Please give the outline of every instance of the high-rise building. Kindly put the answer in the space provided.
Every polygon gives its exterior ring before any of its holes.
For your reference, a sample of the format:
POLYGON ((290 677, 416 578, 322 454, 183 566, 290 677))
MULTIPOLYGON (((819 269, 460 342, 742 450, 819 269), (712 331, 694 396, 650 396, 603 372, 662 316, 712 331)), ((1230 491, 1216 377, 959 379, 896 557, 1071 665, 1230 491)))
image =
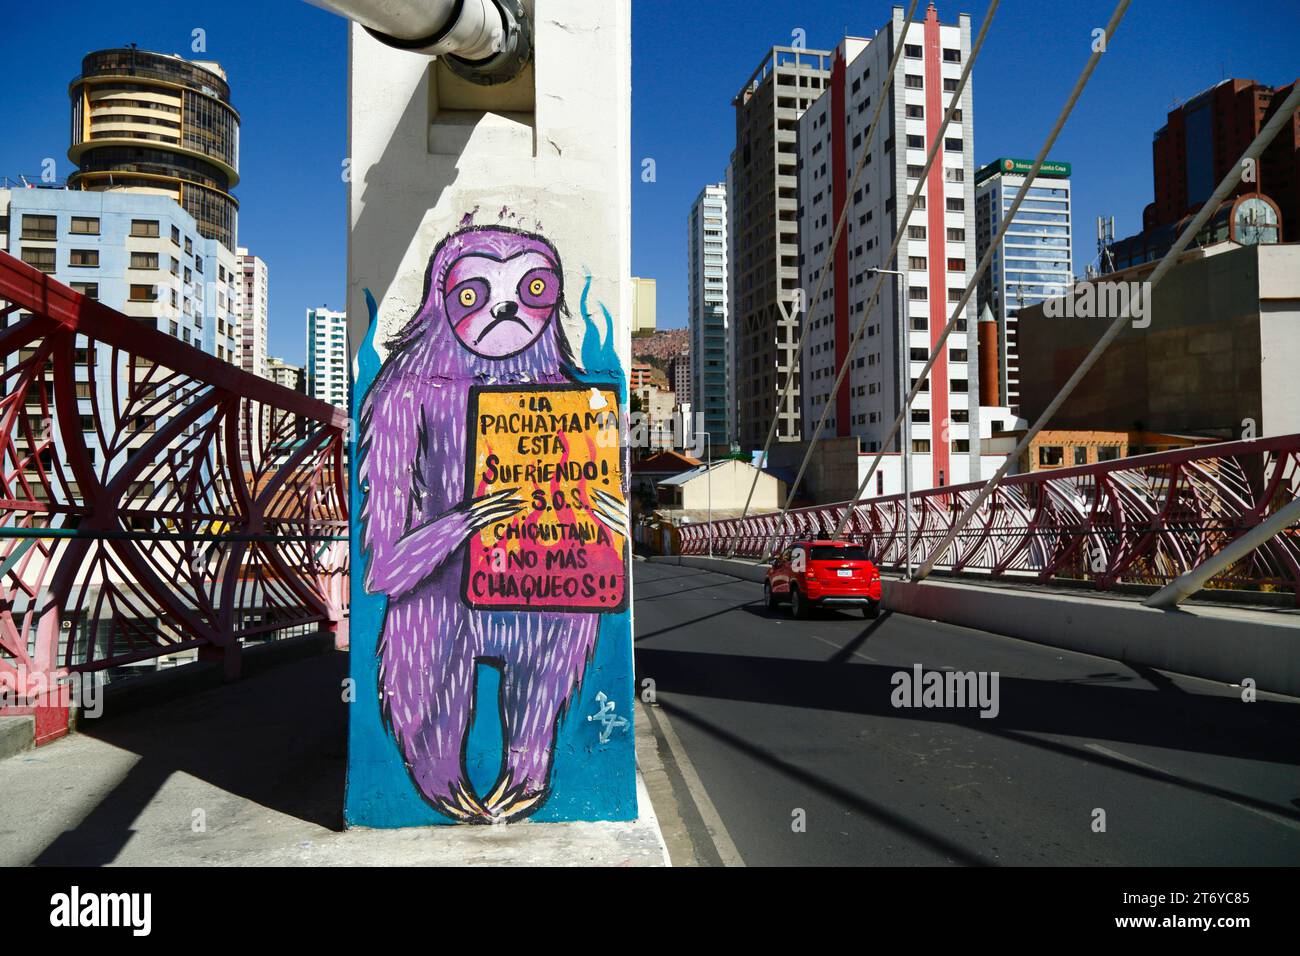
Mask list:
MULTIPOLYGON (((950 105, 971 46, 969 17, 961 14, 956 24, 942 24, 931 5, 923 22, 913 23, 904 35, 905 18, 901 6, 872 39, 846 38, 833 54, 828 91, 810 106, 799 122, 799 196, 800 286, 813 296, 825 268, 829 270, 817 300, 808 302, 802 375, 804 427, 809 433, 826 410, 841 363, 850 358, 849 372, 833 400, 822 437, 857 436, 862 452, 878 452, 902 405, 903 389, 915 383, 975 268, 975 233, 972 92, 968 83, 921 193, 925 202, 913 211, 895 262, 883 259, 898 231, 900 215, 923 170, 929 148, 950 105), (902 270, 907 308, 899 308, 897 276, 883 275, 880 300, 870 315, 855 355, 846 354, 877 281, 873 268, 902 270), (896 65, 890 97, 871 142, 865 139, 898 43, 905 47, 896 65), (847 225, 837 244, 831 245, 837 219, 848 209, 847 225), (855 192, 848 190, 860 160, 864 171, 855 192), (898 372, 906 354, 906 382, 898 372)), ((976 303, 971 300, 910 411, 913 487, 936 487, 978 479, 981 450, 976 303)), ((892 449, 901 450, 901 433, 892 449)))
POLYGON ((67 156, 80 168, 68 178, 70 188, 90 190, 126 190, 171 196, 195 219, 202 237, 218 240, 231 250, 236 248, 238 203, 230 193, 239 180, 239 116, 231 104, 227 75, 218 64, 130 48, 99 50, 84 57, 81 74, 69 86, 72 111, 72 143, 67 156))
POLYGON ((689 350, 678 355, 669 361, 668 368, 668 375, 669 383, 676 395, 678 403, 691 403, 693 399, 693 379, 691 354, 689 350))
MULTIPOLYGON (((1109 243, 1100 263, 1101 272, 1121 270, 1161 258, 1173 246, 1188 218, 1202 206, 1223 178, 1236 168, 1245 150, 1300 80, 1276 89, 1250 80, 1227 79, 1195 96, 1167 114, 1167 124, 1155 133, 1153 145, 1154 201, 1144 209, 1142 231, 1109 243)), ((1199 246, 1225 238, 1251 245, 1261 231, 1270 233, 1271 242, 1296 241, 1300 234, 1300 118, 1298 114, 1282 129, 1252 170, 1244 170, 1239 181, 1207 225, 1209 233, 1196 236, 1199 246), (1236 221, 1239 217, 1248 241, 1238 241, 1236 221)))
MULTIPOLYGON (((1224 176, 1240 162, 1241 156, 1296 84, 1276 89, 1249 79, 1227 79, 1195 96, 1168 113, 1166 125, 1156 132, 1153 143, 1154 201, 1144 210, 1143 230, 1173 223, 1200 207, 1208 199, 1224 176)), ((1245 176, 1230 196, 1259 192, 1274 200, 1282 212, 1283 241, 1300 239, 1300 116, 1294 116, 1261 157, 1254 180, 1245 176)))
POLYGON ((307 310, 306 392, 312 397, 344 409, 348 408, 348 357, 346 313, 321 307, 307 310))
MULTIPOLYGON (((1066 292, 1073 282, 1070 164, 1049 161, 1042 164, 979 285, 979 301, 988 307, 997 326, 997 404, 1018 409, 1020 364, 1016 331, 1016 313, 1021 309, 1066 292)), ((975 175, 976 261, 981 261, 1023 184, 1033 161, 1003 157, 981 168, 975 175)))
POLYGON ((240 366, 246 371, 264 378, 270 377, 268 370, 269 278, 267 265, 261 258, 251 254, 247 248, 239 248, 237 254, 240 275, 239 290, 239 332, 238 341, 240 366))
MULTIPOLYGON (((238 323, 238 362, 243 370, 263 378, 269 377, 267 367, 268 289, 268 271, 264 260, 250 254, 248 248, 238 248, 237 253, 239 274, 238 323)), ((245 460, 252 460, 254 454, 249 442, 248 428, 257 423, 262 435, 261 448, 271 439, 273 427, 270 418, 253 419, 240 416, 241 443, 244 449, 245 460)))
MULTIPOLYGON (((0 247, 38 270, 137 321, 228 362, 236 362, 237 304, 238 290, 235 257, 222 243, 201 236, 194 218, 167 196, 39 188, 0 191, 0 247)), ((77 366, 79 412, 87 419, 122 414, 133 399, 124 383, 131 381, 126 355, 101 344, 91 351, 80 344, 77 366)), ((129 449, 121 448, 109 462, 93 428, 86 429, 85 441, 93 463, 109 474, 124 462, 129 449)), ((151 422, 150 433, 180 409, 174 409, 151 422)), ((3 359, 9 367, 28 356, 13 352, 3 359)), ((62 430, 56 433, 57 454, 64 456, 62 430)))
POLYGON ((728 186, 729 226, 735 242, 731 265, 733 307, 730 312, 734 343, 733 381, 736 394, 735 438, 747 447, 762 447, 775 417, 778 441, 797 441, 800 436, 799 352, 800 309, 798 183, 796 131, 800 116, 821 95, 830 75, 830 52, 774 46, 735 97, 736 137, 728 186), (788 401, 781 402, 791 376, 795 379, 788 401))
MULTIPOLYGON (((302 367, 288 363, 277 357, 269 357, 266 364, 267 368, 266 376, 276 384, 300 393, 305 391, 305 375, 302 367)), ((285 410, 274 410, 268 423, 269 433, 277 443, 283 440, 278 431, 280 422, 288 420, 293 428, 297 428, 297 438, 306 437, 307 421, 285 410)))
POLYGON ((728 231, 726 182, 705 187, 693 204, 688 221, 688 269, 689 281, 688 322, 691 339, 690 386, 684 398, 678 384, 679 400, 690 401, 715 447, 726 448, 732 438, 732 413, 734 402, 730 329, 728 315, 728 231))
POLYGON ((300 366, 289 363, 277 357, 268 357, 267 362, 267 377, 276 384, 300 393, 305 391, 304 369, 300 366))

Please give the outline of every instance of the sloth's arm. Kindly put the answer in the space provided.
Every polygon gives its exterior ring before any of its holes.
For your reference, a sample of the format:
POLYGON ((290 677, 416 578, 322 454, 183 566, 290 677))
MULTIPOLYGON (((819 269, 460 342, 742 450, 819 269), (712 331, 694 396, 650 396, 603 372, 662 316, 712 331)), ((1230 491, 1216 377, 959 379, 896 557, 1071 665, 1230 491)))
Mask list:
POLYGON ((425 444, 419 436, 423 418, 420 407, 389 391, 367 399, 362 414, 359 475, 365 494, 362 516, 362 543, 371 555, 365 578, 366 591, 397 597, 410 591, 434 574, 472 533, 516 513, 523 503, 516 495, 517 489, 507 489, 454 507, 428 521, 411 527, 412 515, 420 514, 415 476, 424 473, 425 444))

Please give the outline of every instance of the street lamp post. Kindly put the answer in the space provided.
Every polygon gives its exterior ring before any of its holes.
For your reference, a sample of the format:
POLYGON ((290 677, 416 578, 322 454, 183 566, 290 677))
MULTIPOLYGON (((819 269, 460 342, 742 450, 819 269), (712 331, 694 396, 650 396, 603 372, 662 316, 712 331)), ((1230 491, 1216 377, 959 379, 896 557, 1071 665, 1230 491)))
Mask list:
POLYGON ((902 453, 901 458, 904 493, 904 526, 905 547, 904 580, 910 580, 912 560, 911 523, 911 486, 912 480, 910 460, 911 444, 911 407, 906 400, 911 388, 909 369, 910 365, 910 349, 907 307, 908 300, 904 283, 905 273, 898 270, 872 268, 868 270, 868 274, 877 273, 894 275, 898 278, 899 302, 901 325, 899 336, 899 375, 900 403, 904 404, 902 419, 901 442, 902 453))

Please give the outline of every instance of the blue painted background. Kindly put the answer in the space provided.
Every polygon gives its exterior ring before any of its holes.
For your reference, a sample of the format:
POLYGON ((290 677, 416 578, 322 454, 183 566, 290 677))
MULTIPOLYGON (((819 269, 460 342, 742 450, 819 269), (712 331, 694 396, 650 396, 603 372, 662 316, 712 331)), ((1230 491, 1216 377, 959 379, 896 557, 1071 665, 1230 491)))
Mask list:
MULTIPOLYGON (((630 820, 637 816, 633 722, 634 687, 630 610, 602 617, 594 658, 558 727, 549 798, 526 822, 630 820), (586 718, 599 710, 595 695, 603 691, 616 705, 615 713, 628 721, 625 729, 614 729, 607 744, 599 743, 601 724, 586 718)), ((350 454, 351 572, 350 668, 357 699, 350 705, 345 821, 350 826, 385 828, 456 823, 429 806, 411 781, 395 741, 382 724, 379 705, 377 644, 385 613, 386 598, 366 593, 362 585, 369 560, 360 547, 359 531, 363 497, 358 481, 357 428, 352 429, 350 454)), ((469 777, 479 794, 485 794, 496 780, 502 760, 502 729, 495 701, 501 675, 493 667, 479 666, 477 715, 467 747, 469 777)), ((567 370, 577 381, 616 385, 623 411, 627 409, 626 378, 615 346, 613 318, 601 303, 604 330, 599 329, 589 310, 591 278, 588 274, 579 304, 585 328, 579 367, 567 370)), ((359 350, 352 390, 353 419, 381 366, 374 346, 377 306, 368 289, 369 328, 359 350)))

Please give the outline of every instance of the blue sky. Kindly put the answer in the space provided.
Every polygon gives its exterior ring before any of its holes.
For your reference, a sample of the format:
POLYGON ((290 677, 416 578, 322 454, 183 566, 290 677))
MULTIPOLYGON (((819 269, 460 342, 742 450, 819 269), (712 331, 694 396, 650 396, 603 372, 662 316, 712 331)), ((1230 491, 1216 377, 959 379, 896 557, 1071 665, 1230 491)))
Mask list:
MULTIPOLYGON (((305 3, 282 0, 188 5, 141 0, 128 5, 75 1, 55 15, 9 15, 0 36, 0 176, 38 176, 45 156, 58 159, 60 177, 67 175, 68 115, 66 88, 88 50, 124 44, 190 56, 192 30, 206 30, 207 57, 220 61, 230 75, 235 106, 241 113, 240 241, 267 259, 271 272, 270 350, 294 362, 303 358, 303 310, 312 305, 342 306, 346 260, 346 195, 340 172, 346 148, 346 28, 342 21, 305 3)), ((771 45, 788 43, 795 28, 805 30, 809 47, 833 47, 845 33, 870 36, 888 18, 890 4, 855 0, 809 0, 757 3, 734 0, 633 0, 633 265, 635 274, 658 279, 660 327, 685 325, 685 221, 691 203, 704 184, 722 179, 735 134, 730 100, 771 45), (642 183, 638 172, 645 156, 656 160, 657 183, 642 183)), ((1230 5, 1201 0, 1136 2, 1130 10, 1052 154, 1074 167, 1077 271, 1093 256, 1095 216, 1115 215, 1121 236, 1136 231, 1151 193, 1150 141, 1171 106, 1230 75, 1283 84, 1300 75, 1300 7, 1295 0, 1258 0, 1247 15, 1225 13, 1230 5)), ((1033 157, 1088 55, 1091 30, 1105 24, 1113 5, 1108 2, 1033 3, 1004 0, 974 74, 975 157, 979 164, 1003 155, 1033 157)), ((939 3, 941 20, 969 11, 976 29, 986 3, 939 3)))

